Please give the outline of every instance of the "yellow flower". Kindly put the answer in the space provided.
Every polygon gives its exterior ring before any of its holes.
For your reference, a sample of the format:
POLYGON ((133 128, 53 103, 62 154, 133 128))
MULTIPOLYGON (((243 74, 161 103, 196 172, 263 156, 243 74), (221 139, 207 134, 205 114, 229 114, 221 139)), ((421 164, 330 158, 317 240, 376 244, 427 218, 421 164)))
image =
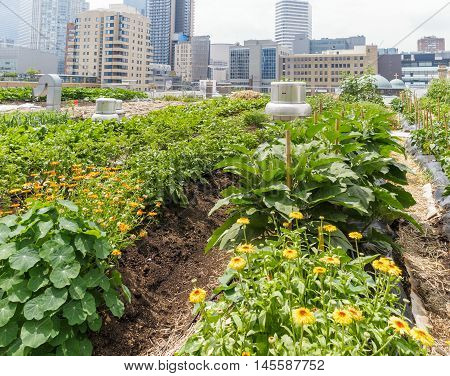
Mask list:
POLYGON ((289 214, 289 217, 295 219, 300 220, 304 218, 303 214, 300 212, 293 212, 289 214))
POLYGON ((364 319, 364 317, 361 311, 358 309, 354 307, 350 306, 351 307, 347 307, 347 311, 350 313, 352 318, 356 321, 360 321, 364 319))
POLYGON ((293 249, 285 249, 283 252, 283 257, 289 260, 296 259, 298 256, 298 251, 293 249))
POLYGON ((425 330, 416 327, 412 329, 411 328, 410 334, 412 338, 421 343, 426 347, 430 347, 434 345, 434 338, 425 330))
POLYGON ((301 307, 303 308, 294 309, 292 312, 292 316, 294 324, 298 326, 309 325, 313 324, 317 321, 313 313, 307 308, 301 307))
POLYGON ((327 270, 326 268, 322 267, 314 267, 313 269, 313 273, 318 275, 323 274, 325 274, 327 270))
POLYGON ((353 322, 353 318, 351 314, 348 310, 342 309, 335 309, 335 310, 332 315, 333 319, 335 322, 344 326, 349 325, 353 322))
POLYGON ((395 262, 388 258, 383 257, 379 259, 372 262, 372 265, 374 269, 393 276, 401 276, 402 274, 402 270, 397 266, 396 266, 395 262))
POLYGON ((200 288, 196 288, 190 293, 189 297, 189 301, 194 304, 204 302, 204 301, 206 297, 206 291, 200 288))
POLYGON ((285 228, 289 228, 290 226, 290 222, 283 222, 282 226, 285 228))
POLYGON ((359 240, 363 238, 363 235, 361 233, 357 232, 350 232, 349 235, 350 238, 355 240, 359 240))
POLYGON ((140 204, 135 202, 130 202, 129 205, 130 207, 135 208, 139 206, 140 206, 140 204))
POLYGON ((241 257, 233 257, 230 261, 228 267, 229 265, 229 268, 239 271, 245 268, 246 264, 246 260, 241 257))
POLYGON ((56 166, 60 164, 60 162, 56 161, 52 161, 54 162, 50 162, 51 167, 52 166, 56 166))
POLYGON ((402 274, 402 270, 398 267, 395 265, 390 265, 388 269, 388 274, 394 276, 401 276, 402 274))
POLYGON ((141 216, 145 214, 145 211, 144 211, 140 209, 139 209, 136 214, 139 216, 141 216))
POLYGON ((8 192, 11 194, 15 194, 21 192, 21 189, 13 189, 8 192))
POLYGON ((130 229, 130 226, 121 222, 117 222, 119 223, 117 224, 120 232, 125 233, 130 229))
POLYGON ((408 323, 404 320, 400 318, 393 316, 389 319, 388 323, 390 328, 391 327, 396 332, 400 334, 409 334, 410 330, 408 323))
POLYGON ((250 352, 246 351, 244 351, 243 353, 242 351, 242 356, 251 356, 250 352))
POLYGON ((244 217, 240 218, 239 218, 236 223, 242 225, 247 225, 251 222, 250 221, 248 218, 244 217))
POLYGON ((156 202, 155 206, 157 207, 161 207, 161 202, 156 202))
POLYGON ((154 217, 158 215, 158 213, 154 212, 150 212, 149 211, 148 216, 154 217))
POLYGON ((113 250, 111 254, 114 256, 121 256, 122 252, 120 250, 116 249, 114 250, 113 250))
POLYGON ((324 263, 332 265, 336 265, 336 266, 340 265, 340 259, 338 257, 334 256, 328 256, 321 258, 320 261, 324 262, 324 263))
POLYGON ((382 272, 387 272, 389 267, 389 266, 385 264, 380 260, 376 260, 372 262, 372 267, 376 270, 378 270, 382 272))
POLYGON ((141 238, 146 238, 148 235, 147 231, 146 231, 142 229, 141 231, 140 229, 139 236, 141 238))
POLYGON ((333 225, 324 225, 323 228, 324 231, 330 233, 335 232, 337 231, 337 227, 333 225))
POLYGON ((242 253, 249 254, 254 253, 255 250, 253 245, 251 244, 242 244, 244 245, 239 245, 236 249, 236 250, 238 253, 242 253))

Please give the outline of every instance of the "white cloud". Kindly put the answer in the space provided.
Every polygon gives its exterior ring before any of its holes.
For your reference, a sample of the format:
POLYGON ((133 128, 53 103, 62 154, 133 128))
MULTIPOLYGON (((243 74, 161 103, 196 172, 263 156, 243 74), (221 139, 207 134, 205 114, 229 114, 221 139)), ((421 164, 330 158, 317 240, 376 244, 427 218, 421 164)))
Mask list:
MULTIPOLYGON (((342 37, 354 35, 366 35, 368 43, 373 43, 383 47, 392 47, 404 37, 439 9, 450 2, 442 0, 412 0, 404 1, 382 0, 310 0, 313 7, 313 38, 330 37, 342 37)), ((197 35, 210 35, 214 43, 225 42, 231 43, 248 39, 274 39, 274 17, 276 0, 196 0, 196 16, 195 29, 197 35)), ((426 35, 435 35, 447 38, 447 49, 450 49, 450 4, 447 8, 410 36, 398 46, 400 50, 416 50, 417 39, 426 35)), ((122 2, 118 0, 91 0, 91 7, 104 6, 112 2, 122 2)))

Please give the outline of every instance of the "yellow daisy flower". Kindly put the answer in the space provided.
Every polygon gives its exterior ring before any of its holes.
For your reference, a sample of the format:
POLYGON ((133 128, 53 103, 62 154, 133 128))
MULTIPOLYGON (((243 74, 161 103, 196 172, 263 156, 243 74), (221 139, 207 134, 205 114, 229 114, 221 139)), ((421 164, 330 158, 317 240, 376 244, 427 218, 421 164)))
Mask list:
POLYGON ((251 356, 250 352, 246 351, 243 351, 241 355, 244 356, 251 356))
POLYGON ((351 314, 348 310, 344 309, 335 309, 335 310, 332 315, 332 317, 335 322, 344 326, 350 325, 353 321, 353 318, 351 314))
POLYGON ((246 264, 246 260, 241 257, 233 257, 230 261, 228 267, 229 265, 229 268, 239 271, 245 268, 246 264))
POLYGON ((412 338, 421 343, 426 347, 430 347, 434 345, 434 338, 425 330, 416 327, 412 329, 411 328, 410 334, 412 338))
POLYGON ((111 252, 112 255, 117 257, 120 256, 121 256, 122 252, 120 250, 116 249, 111 252))
POLYGON ((255 247, 251 244, 241 244, 243 245, 239 245, 236 249, 236 252, 241 253, 249 254, 254 253, 255 249, 255 247))
POLYGON ((190 293, 189 298, 189 302, 193 303, 194 304, 204 302, 204 301, 206 297, 206 291, 200 288, 196 288, 190 293))
POLYGON ((324 225, 323 228, 324 231, 330 233, 335 232, 337 231, 337 227, 333 225, 324 225))
POLYGON ((293 219, 302 220, 304 217, 302 213, 300 212, 293 212, 289 214, 289 217, 293 219))
POLYGON ((283 257, 286 259, 290 260, 294 259, 298 257, 298 251, 293 249, 285 249, 283 252, 283 257))
POLYGON ((309 325, 316 323, 316 319, 313 313, 307 308, 302 307, 302 308, 295 309, 292 311, 292 315, 294 324, 298 326, 309 325))
POLYGON ((357 232, 350 232, 348 236, 352 239, 357 240, 359 240, 363 238, 363 235, 361 233, 357 232))
POLYGON ((327 256, 323 257, 319 260, 327 264, 339 266, 340 264, 340 259, 338 257, 334 256, 327 256))
POLYGON ((354 307, 351 306, 346 308, 348 312, 350 312, 351 315, 353 320, 358 321, 360 321, 364 319, 364 317, 361 311, 358 309, 354 307))
POLYGON ((390 328, 391 327, 396 332, 400 334, 409 334, 410 330, 408 323, 404 320, 400 318, 393 316, 389 319, 388 323, 390 328))
POLYGON ((326 268, 322 267, 314 267, 313 269, 313 273, 318 275, 325 274, 327 270, 326 268))
POLYGON ((239 224, 243 225, 247 225, 250 224, 250 220, 248 218, 244 217, 240 218, 239 218, 236 223, 239 224))

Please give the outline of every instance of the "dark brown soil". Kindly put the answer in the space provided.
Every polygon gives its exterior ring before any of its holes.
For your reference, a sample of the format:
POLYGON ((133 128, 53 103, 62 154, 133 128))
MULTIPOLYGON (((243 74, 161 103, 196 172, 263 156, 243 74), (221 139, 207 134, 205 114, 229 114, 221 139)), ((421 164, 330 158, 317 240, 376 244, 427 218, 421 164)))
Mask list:
POLYGON ((208 218, 208 213, 219 197, 219 192, 232 182, 224 175, 216 175, 209 179, 210 185, 192 186, 188 188, 189 207, 185 208, 174 207, 165 207, 159 225, 152 225, 147 228, 149 235, 124 253, 120 267, 125 283, 130 289, 133 297, 132 304, 127 305, 125 315, 119 320, 111 316, 106 316, 101 332, 92 336, 95 355, 165 355, 170 354, 175 343, 181 339, 192 322, 193 318, 188 300, 189 293, 192 289, 192 280, 197 279, 197 285, 211 291, 217 284, 217 279, 226 269, 227 255, 215 249, 206 255, 203 250, 207 240, 211 234, 225 219, 225 212, 219 212, 208 218))

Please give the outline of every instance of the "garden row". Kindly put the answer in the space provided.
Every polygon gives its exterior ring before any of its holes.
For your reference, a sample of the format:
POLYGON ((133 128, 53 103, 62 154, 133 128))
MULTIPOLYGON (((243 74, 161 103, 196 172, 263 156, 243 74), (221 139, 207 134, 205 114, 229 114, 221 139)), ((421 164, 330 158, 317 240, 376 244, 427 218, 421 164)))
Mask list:
POLYGON ((380 230, 386 224, 402 217, 418 225, 404 210, 416 203, 413 198, 403 187, 406 183, 406 168, 391 157, 391 153, 404 153, 403 146, 389 134, 394 115, 381 106, 370 104, 346 104, 336 101, 329 110, 311 119, 277 125, 287 130, 286 137, 262 143, 254 150, 240 149, 240 156, 224 160, 216 166, 238 176, 240 183, 223 191, 223 197, 211 211, 230 205, 230 217, 210 238, 207 251, 216 246, 233 252, 228 269, 220 281, 221 285, 212 293, 196 285, 190 296, 194 309, 201 317, 195 332, 180 350, 178 355, 426 355, 425 347, 433 345, 433 338, 423 329, 413 328, 404 317, 405 304, 400 298, 402 269, 392 259, 399 256, 398 247, 392 239, 380 230), (220 295, 213 301, 206 301, 206 296, 211 293, 220 295))
POLYGON ((118 260, 125 247, 139 237, 152 236, 138 226, 142 222, 156 221, 164 204, 174 201, 181 205, 188 204, 183 188, 190 181, 203 181, 217 162, 236 154, 232 146, 239 145, 251 149, 262 139, 270 139, 272 130, 249 131, 240 113, 260 108, 265 105, 265 99, 250 102, 223 99, 182 107, 169 107, 146 116, 115 122, 74 121, 65 115, 41 113, 7 115, 0 117, 0 190, 1 194, 0 237, 0 328, 4 334, 0 339, 0 355, 37 355, 41 354, 86 355, 92 353, 92 346, 86 335, 89 330, 99 331, 102 321, 100 312, 108 308, 113 315, 121 317, 125 303, 130 300, 130 294, 117 270, 118 260))
MULTIPOLYGON (((146 93, 118 88, 114 89, 104 88, 83 88, 79 87, 75 88, 63 87, 62 92, 62 101, 84 100, 85 101, 92 102, 101 97, 113 98, 123 100, 144 99, 148 98, 146 93)), ((9 102, 22 102, 45 101, 45 97, 34 98, 32 91, 32 88, 26 88, 20 87, 18 88, 0 88, 0 103, 9 102)))

